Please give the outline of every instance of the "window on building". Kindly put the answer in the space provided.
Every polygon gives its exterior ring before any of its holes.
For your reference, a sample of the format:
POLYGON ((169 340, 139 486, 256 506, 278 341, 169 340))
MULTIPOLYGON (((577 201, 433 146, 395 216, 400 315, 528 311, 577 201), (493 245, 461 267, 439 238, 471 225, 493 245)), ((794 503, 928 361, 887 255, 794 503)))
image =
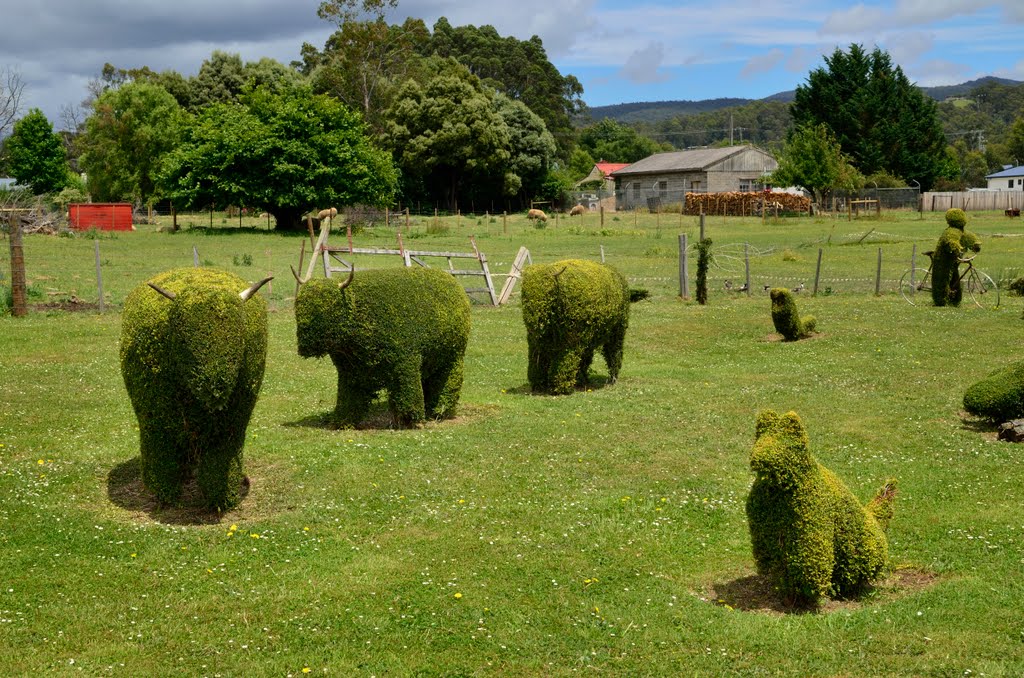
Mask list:
POLYGON ((690 183, 690 191, 700 191, 702 182, 698 180, 691 180, 690 183))
POLYGON ((667 181, 658 181, 656 186, 659 196, 663 198, 667 196, 667 181))
POLYGON ((632 182, 633 195, 634 199, 639 199, 640 195, 640 182, 632 182))
POLYGON ((1014 180, 1012 179, 1009 180, 1008 188, 1014 188, 1014 180))

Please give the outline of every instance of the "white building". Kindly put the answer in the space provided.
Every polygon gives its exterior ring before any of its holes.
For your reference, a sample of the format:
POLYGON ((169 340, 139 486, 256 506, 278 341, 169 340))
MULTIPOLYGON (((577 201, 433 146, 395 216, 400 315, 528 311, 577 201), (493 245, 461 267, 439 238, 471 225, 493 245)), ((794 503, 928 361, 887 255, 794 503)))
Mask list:
POLYGON ((1005 165, 1003 170, 992 174, 986 175, 989 190, 1024 190, 1024 166, 1011 167, 1005 165))

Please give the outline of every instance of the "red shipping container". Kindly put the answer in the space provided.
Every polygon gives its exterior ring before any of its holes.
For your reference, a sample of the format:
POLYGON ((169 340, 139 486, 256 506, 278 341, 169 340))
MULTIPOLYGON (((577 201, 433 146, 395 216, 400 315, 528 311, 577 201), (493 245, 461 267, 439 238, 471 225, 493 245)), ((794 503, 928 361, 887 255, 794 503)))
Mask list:
POLYGON ((70 203, 69 208, 69 222, 72 229, 79 230, 86 230, 94 228, 99 230, 128 231, 134 230, 132 222, 132 205, 128 203, 70 203))

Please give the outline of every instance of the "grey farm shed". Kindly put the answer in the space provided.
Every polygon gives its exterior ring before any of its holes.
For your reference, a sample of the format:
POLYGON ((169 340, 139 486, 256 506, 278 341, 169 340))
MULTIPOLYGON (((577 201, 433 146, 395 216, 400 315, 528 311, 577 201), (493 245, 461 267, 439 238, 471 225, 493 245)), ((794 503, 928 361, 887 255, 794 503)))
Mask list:
POLYGON ((683 203, 687 192, 701 193, 739 191, 754 191, 762 189, 766 175, 778 168, 778 163, 770 153, 750 145, 689 150, 655 154, 612 173, 616 186, 616 209, 632 210, 641 207, 656 208, 667 203, 683 203))

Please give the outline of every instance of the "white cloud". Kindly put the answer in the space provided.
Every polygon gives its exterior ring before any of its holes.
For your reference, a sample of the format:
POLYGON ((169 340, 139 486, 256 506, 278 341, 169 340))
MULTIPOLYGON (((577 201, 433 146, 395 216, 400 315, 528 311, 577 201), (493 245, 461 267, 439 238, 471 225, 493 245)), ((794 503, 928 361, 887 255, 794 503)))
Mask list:
POLYGON ((749 78, 759 74, 768 72, 772 70, 785 60, 786 56, 782 49, 776 48, 766 53, 750 58, 739 74, 741 78, 749 78))
POLYGON ((906 73, 909 79, 916 84, 923 87, 957 84, 975 77, 970 67, 964 64, 942 59, 934 59, 914 66, 910 71, 906 73))
POLYGON ((897 34, 886 39, 881 46, 889 52, 895 64, 907 64, 915 62, 933 49, 935 42, 932 34, 923 32, 910 32, 897 34))
POLYGON ((658 71, 664 60, 665 47, 661 42, 651 42, 645 47, 635 51, 629 57, 619 72, 620 76, 634 83, 642 84, 664 82, 671 79, 671 74, 658 71))

